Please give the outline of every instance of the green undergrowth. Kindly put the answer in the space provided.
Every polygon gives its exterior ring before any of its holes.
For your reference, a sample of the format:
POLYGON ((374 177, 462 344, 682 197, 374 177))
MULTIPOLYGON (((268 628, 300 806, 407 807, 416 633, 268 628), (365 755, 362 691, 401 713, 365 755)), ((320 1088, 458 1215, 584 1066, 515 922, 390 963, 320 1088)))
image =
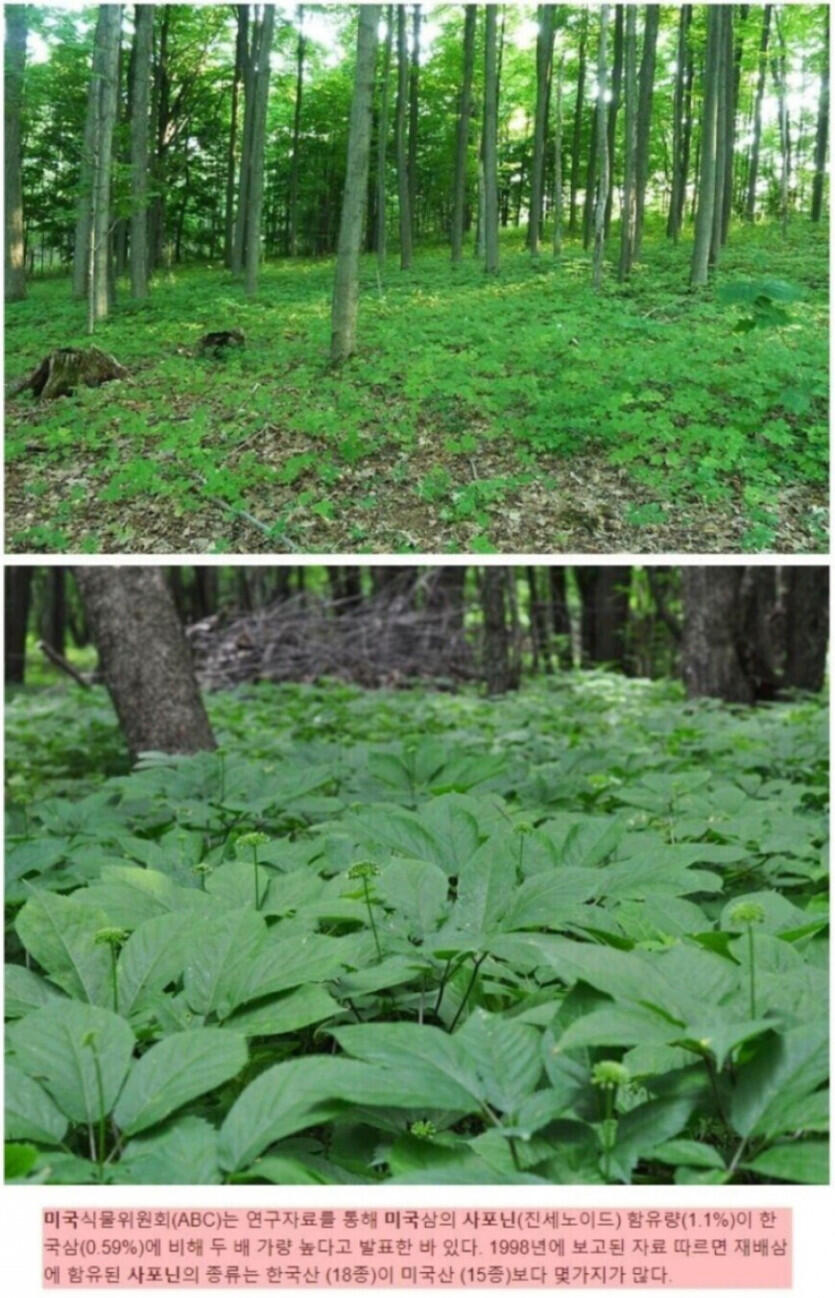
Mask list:
POLYGON ((369 693, 341 685, 253 687, 209 698, 219 752, 180 759, 148 754, 130 771, 104 691, 28 690, 10 696, 7 709, 7 1176, 48 1183, 738 1183, 827 1181, 827 1030, 826 713, 817 699, 747 709, 684 701, 678 688, 596 673, 571 674, 497 701, 424 689, 369 693))
MULTIPOLYGON (((149 302, 137 304, 124 294, 94 340, 129 368, 132 380, 33 408, 29 395, 11 402, 7 428, 7 525, 12 549, 103 551, 259 550, 611 550, 824 549, 827 459, 828 322, 826 230, 796 221, 784 240, 776 225, 735 229, 712 288, 696 295, 686 288, 689 246, 649 236, 631 284, 619 287, 610 271, 600 295, 591 292, 589 258, 573 240, 558 265, 547 252, 533 265, 514 231, 503 242, 501 275, 491 281, 472 257, 453 270, 446 249, 419 252, 409 273, 390 258, 381 284, 372 258, 363 259, 358 354, 337 373, 328 369, 332 260, 267 265, 254 302, 224 269, 180 269, 157 275, 149 302), (242 328, 247 346, 222 358, 187 354, 204 331, 242 328)), ((8 307, 6 373, 17 378, 54 346, 85 345, 83 306, 70 302, 67 280, 35 281, 26 302, 8 307)))

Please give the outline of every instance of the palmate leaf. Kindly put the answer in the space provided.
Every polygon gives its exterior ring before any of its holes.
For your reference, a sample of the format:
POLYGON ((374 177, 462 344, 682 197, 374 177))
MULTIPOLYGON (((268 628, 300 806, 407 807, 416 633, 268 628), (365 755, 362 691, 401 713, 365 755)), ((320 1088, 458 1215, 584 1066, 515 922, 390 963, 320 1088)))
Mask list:
POLYGON ((111 1110, 127 1073, 134 1046, 134 1035, 125 1020, 109 1010, 77 1002, 69 1002, 37 1009, 9 1028, 7 1038, 17 1065, 44 1087, 64 1114, 74 1122, 93 1123, 111 1110))
POLYGON ((114 1120, 125 1133, 133 1135, 159 1122, 184 1104, 222 1084, 241 1070, 247 1062, 246 1040, 242 1035, 218 1028, 198 1028, 169 1037, 153 1046, 132 1067, 114 1111, 114 1120))

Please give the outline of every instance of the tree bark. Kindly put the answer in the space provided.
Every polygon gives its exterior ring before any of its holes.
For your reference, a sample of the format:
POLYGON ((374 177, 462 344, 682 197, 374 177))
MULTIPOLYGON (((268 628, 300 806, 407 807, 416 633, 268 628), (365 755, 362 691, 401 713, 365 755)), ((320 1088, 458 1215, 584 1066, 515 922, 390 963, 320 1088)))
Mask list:
POLYGON ((739 622, 744 571, 743 567, 713 567, 687 566, 682 569, 682 595, 684 610, 681 662, 683 678, 688 695, 716 697, 725 701, 749 704, 754 701, 755 693, 752 682, 746 673, 739 651, 739 622))
POLYGON ((598 89, 596 147, 598 180, 594 219, 593 286, 595 291, 599 291, 601 284, 606 222, 605 218, 608 202, 610 179, 606 97, 607 91, 607 33, 610 7, 604 3, 600 8, 600 34, 599 38, 597 84, 598 89))
POLYGON ((555 100, 554 147, 553 208, 554 222, 552 248, 554 257, 559 257, 562 251, 563 205, 563 172, 562 159, 563 137, 562 106, 563 61, 561 57, 556 71, 555 100))
POLYGON ((143 752, 190 753, 215 748, 215 741, 194 676, 189 649, 161 568, 155 567, 76 567, 74 573, 99 656, 102 673, 133 759, 143 752))
POLYGON ((90 98, 88 102, 88 113, 92 113, 92 148, 90 184, 90 217, 86 227, 89 239, 89 251, 86 267, 88 275, 88 332, 92 333, 96 322, 107 317, 111 304, 111 286, 109 269, 111 213, 110 209, 113 133, 116 121, 121 5, 100 5, 94 48, 90 98))
POLYGON ((716 159, 717 119, 723 24, 720 5, 710 5, 707 9, 708 42, 705 60, 701 142, 701 160, 694 242, 690 280, 691 286, 700 287, 707 284, 712 240, 717 187, 716 159))
POLYGON ((153 24, 153 5, 143 3, 134 5, 135 19, 133 85, 131 112, 131 174, 132 206, 130 224, 130 262, 131 290, 134 298, 146 298, 148 293, 148 256, 147 233, 148 205, 148 150, 149 128, 150 67, 153 24))
POLYGON ((399 211, 400 263, 403 270, 410 268, 412 256, 412 225, 409 201, 409 178, 406 128, 407 124, 409 68, 406 34, 406 14, 405 5, 400 4, 397 10, 398 90, 397 96, 395 129, 399 211))
POLYGON ((732 69, 732 37, 733 5, 723 4, 719 6, 718 66, 716 70, 717 84, 715 166, 715 189, 709 265, 714 268, 718 263, 723 240, 724 193, 727 169, 728 123, 731 110, 729 90, 729 73, 732 69))
POLYGON ((575 234, 577 229, 577 194, 579 186, 580 158, 582 139, 586 67, 586 55, 589 17, 588 10, 584 10, 583 14, 580 38, 578 75, 574 114, 572 126, 571 163, 569 186, 569 234, 575 234))
POLYGON ((648 180, 653 98, 657 40, 659 27, 660 9, 659 4, 647 4, 645 10, 645 18, 639 80, 637 120, 634 239, 633 244, 633 260, 637 261, 641 258, 646 192, 648 180))
POLYGON ((293 126, 293 137, 289 195, 289 234, 288 243, 290 256, 295 256, 297 252, 298 224, 298 190, 300 155, 300 142, 305 50, 304 21, 304 5, 299 5, 297 9, 297 19, 298 29, 296 63, 296 89, 293 126))
POLYGON ((356 343, 356 325, 359 289, 359 260, 371 140, 371 114, 376 54, 377 30, 381 9, 381 5, 364 5, 360 7, 354 93, 351 109, 345 184, 342 205, 332 308, 331 363, 340 364, 354 352, 356 343))
POLYGON ((496 37, 497 5, 487 3, 485 29, 485 74, 483 143, 484 147, 484 207, 485 269, 488 274, 496 274, 499 269, 498 213, 498 167, 497 144, 498 120, 498 80, 496 54, 496 37))
POLYGON ((470 120, 472 109, 472 87, 474 67, 477 6, 469 3, 465 8, 465 17, 463 51, 463 70, 457 134, 452 223, 451 232, 451 257, 454 264, 462 260, 470 131, 470 120))
POLYGON ((22 179, 21 164, 21 119, 23 104, 23 90, 27 37, 27 14, 25 5, 6 5, 5 10, 5 92, 4 115, 5 151, 4 165, 5 223, 5 269, 4 294, 6 302, 20 300, 26 297, 22 179))
POLYGON ((787 103, 787 80, 785 36, 779 8, 775 14, 775 23, 777 39, 777 52, 772 61, 772 73, 778 95, 778 114, 781 164, 780 175, 780 216, 783 238, 787 233, 789 214, 789 181, 790 159, 789 125, 787 103))
POLYGON ((274 26, 275 4, 265 4, 253 41, 255 54, 253 63, 252 82, 254 100, 251 145, 251 161, 250 182, 246 212, 245 257, 245 292, 251 296, 256 293, 261 250, 261 224, 264 184, 264 159, 271 48, 274 26))
POLYGON ((541 233, 544 186, 545 152, 548 112, 548 100, 552 69, 555 25, 555 5, 542 3, 538 6, 539 26, 536 59, 536 95, 534 121, 533 155, 531 169, 531 199, 527 243, 533 257, 538 256, 541 233))
POLYGON ((607 136, 608 154, 609 185, 605 213, 605 239, 609 238, 613 205, 616 153, 617 121, 621 100, 623 76, 625 13, 626 6, 618 4, 614 6, 615 15, 611 82, 608 88, 611 95, 608 108, 607 136))
POLYGON ((417 227, 417 155, 419 108, 420 31, 421 27, 421 4, 414 4, 412 8, 412 38, 409 71, 409 120, 407 162, 409 202, 412 242, 415 240, 417 227))
POLYGON ((631 568, 620 565, 608 565, 604 567, 579 566, 574 569, 581 598, 581 639, 584 665, 608 663, 625 669, 631 568))
POLYGON ((765 4, 763 14, 759 52, 758 78, 755 100, 753 138, 752 142, 745 215, 748 221, 754 221, 756 206, 756 196, 759 167, 760 146, 762 131, 762 106, 764 95, 768 56, 768 49, 771 17, 773 5, 765 4))
POLYGON ((677 242, 680 231, 686 184, 686 169, 683 156, 685 78, 685 68, 688 62, 688 35, 692 14, 692 5, 682 5, 679 14, 676 72, 673 99, 672 183, 667 226, 667 235, 677 242))
POLYGON ((548 568, 551 622, 556 643, 557 664, 563 669, 570 670, 573 666, 572 630, 566 592, 566 573, 564 567, 555 565, 548 568))
POLYGON ((635 244, 638 117, 637 90, 637 40, 636 7, 632 5, 627 8, 624 45, 625 57, 625 121, 623 202, 621 214, 621 236, 618 278, 621 282, 627 280, 631 273, 635 244))
POLYGON ((814 161, 814 174, 812 192, 811 221, 819 222, 822 214, 828 139, 829 105, 829 75, 830 53, 829 11, 824 14, 824 49, 821 73, 814 161))
POLYGON ((483 673, 488 695, 500 695, 518 686, 518 678, 515 679, 511 662, 511 649, 507 618, 508 577, 512 578, 513 570, 497 565, 483 568, 481 583, 481 599, 483 619, 483 673))
POLYGON ((6 684, 23 684, 25 680, 25 652, 31 592, 32 567, 10 566, 5 567, 4 602, 4 678, 6 684))
POLYGON ((378 269, 381 276, 385 266, 387 225, 386 218, 386 175, 389 122, 389 109, 391 62, 394 24, 393 6, 387 6, 386 34, 383 58, 384 63, 380 112, 378 128, 377 181, 377 223, 376 246, 378 269))
POLYGON ((786 628, 787 632, 786 657, 783 679, 783 687, 819 692, 824 684, 828 641, 829 573, 827 568, 822 566, 793 566, 783 570, 786 581, 786 628))

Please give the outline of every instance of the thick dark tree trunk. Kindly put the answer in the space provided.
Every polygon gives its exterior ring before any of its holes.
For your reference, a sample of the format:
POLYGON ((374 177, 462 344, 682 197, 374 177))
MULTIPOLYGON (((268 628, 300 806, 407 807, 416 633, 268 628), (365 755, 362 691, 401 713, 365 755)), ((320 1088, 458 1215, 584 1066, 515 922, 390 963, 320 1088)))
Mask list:
POLYGON ((783 678, 784 687, 818 692, 823 688, 827 653, 829 622, 829 572, 825 566, 794 566, 783 570, 785 586, 786 657, 783 678))
POLYGON ((189 649, 161 568, 149 567, 76 567, 74 571, 99 657, 104 680, 114 703, 132 758, 143 752, 191 753, 216 747, 214 739, 193 672, 189 649))
POLYGON ((682 569, 682 596, 684 611, 681 663, 684 682, 689 696, 711 696, 730 702, 749 704, 755 700, 755 689, 740 652, 740 618, 742 606, 742 589, 745 572, 743 567, 713 567, 687 566, 682 569))
POLYGON ((25 649, 30 603, 32 567, 6 566, 4 574, 5 583, 4 590, 4 677, 6 684, 23 684, 25 679, 25 649))
POLYGON ((21 161, 21 119, 23 103, 23 85, 27 37, 27 5, 6 5, 5 10, 5 92, 4 115, 5 149, 4 165, 5 189, 5 301, 21 300, 26 296, 24 253, 24 236, 21 161))
POLYGON ((509 581, 512 577, 513 570, 499 565, 485 568, 482 573, 481 588, 481 598, 484 628, 483 637, 483 673, 488 695, 498 695, 518 687, 518 677, 514 671, 511 655, 511 637, 508 626, 509 581))
POLYGON ((625 669, 631 568, 620 565, 608 565, 604 567, 577 566, 575 572, 582 603, 581 638, 584 665, 607 663, 625 669))
POLYGON ((534 567, 528 565, 526 573, 529 601, 529 620, 534 671, 538 670, 541 661, 546 675, 551 675, 553 671, 548 621, 548 612, 545 593, 540 586, 539 579, 540 575, 534 567))
POLYGON ((828 138, 829 104, 829 71, 830 49, 829 14, 827 10, 824 19, 824 51, 821 75, 815 148, 814 173, 812 192, 811 221, 819 222, 822 214, 828 138))

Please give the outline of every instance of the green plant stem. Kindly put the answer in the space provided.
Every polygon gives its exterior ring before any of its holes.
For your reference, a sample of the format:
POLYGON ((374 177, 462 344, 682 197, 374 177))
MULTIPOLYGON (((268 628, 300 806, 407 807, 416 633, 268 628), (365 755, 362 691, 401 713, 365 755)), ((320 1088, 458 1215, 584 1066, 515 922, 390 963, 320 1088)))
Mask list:
POLYGON ((616 1087, 607 1087, 605 1092, 604 1143, 604 1179, 608 1185, 611 1178, 611 1158, 610 1125, 613 1118, 616 1087))
POLYGON ((113 997, 113 1003, 114 1013, 119 1013, 118 996, 117 963, 115 944, 109 943, 110 954, 111 974, 113 997))
POLYGON ((254 907, 257 912, 259 909, 259 900, 258 877, 257 871, 258 869, 258 865, 257 846, 253 846, 253 861, 254 883, 254 907))
POLYGON ((382 963, 382 952, 373 912, 371 900, 368 888, 368 882, 366 878, 363 878, 363 887, 366 905, 377 952, 378 963, 382 963))
POLYGON ((709 1054, 705 1053, 702 1055, 710 1082, 717 1113, 723 1123, 727 1126, 727 1120, 721 1100, 718 1087, 718 1080, 713 1062, 709 1054))
POLYGON ((106 1114, 105 1109, 103 1081, 99 1056, 94 1044, 88 1048, 92 1049, 97 1087, 100 1113, 98 1141, 95 1160, 98 1166, 99 1180, 103 1180, 106 1152, 106 1114))
POLYGON ((462 1013, 467 1003, 475 982, 480 966, 486 958, 487 952, 480 955, 474 962, 473 968, 470 979, 463 998, 448 1030, 452 1034, 462 1013))
POLYGON ((752 1020, 756 1018, 755 975, 754 943, 753 932, 753 927, 751 923, 747 924, 749 967, 750 1016, 752 1020))

